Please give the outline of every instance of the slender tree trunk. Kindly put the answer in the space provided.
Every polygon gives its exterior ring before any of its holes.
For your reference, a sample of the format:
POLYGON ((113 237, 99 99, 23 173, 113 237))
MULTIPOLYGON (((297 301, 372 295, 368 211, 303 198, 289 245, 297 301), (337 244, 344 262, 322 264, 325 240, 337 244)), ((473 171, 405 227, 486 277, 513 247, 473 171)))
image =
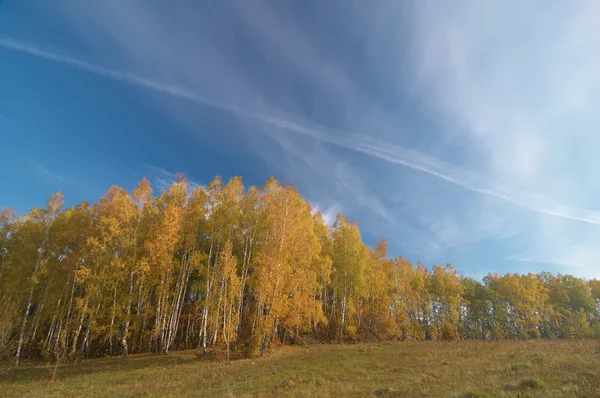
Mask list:
POLYGON ((52 340, 54 333, 55 329, 55 325, 57 320, 58 315, 62 299, 62 295, 58 301, 56 309, 52 319, 50 327, 45 341, 42 349, 45 351, 46 349, 50 349, 50 343, 52 340))
POLYGON ((127 360, 129 352, 128 347, 127 340, 129 329, 131 313, 132 301, 133 297, 134 277, 134 270, 133 265, 130 272, 129 284, 128 299, 126 310, 126 318, 123 330, 122 338, 121 342, 123 351, 123 360, 127 360))
POLYGON ((19 337, 16 354, 15 361, 15 366, 18 366, 20 358, 24 337, 24 332, 26 327, 27 321, 31 307, 31 305, 33 294, 33 286, 30 292, 28 303, 24 314, 19 337))
POLYGON ((340 334, 340 338, 341 336, 342 338, 345 327, 346 321, 346 299, 347 301, 346 289, 344 289, 344 295, 342 299, 341 306, 341 315, 340 334))
POLYGON ((82 309, 79 323, 74 335, 70 353, 71 354, 68 355, 72 357, 75 354, 78 340, 83 326, 83 323, 87 309, 88 303, 88 299, 86 299, 83 309, 82 309))
POLYGON ((254 236, 253 236, 246 241, 247 249, 247 256, 245 249, 241 282, 240 286, 238 310, 237 315, 241 320, 237 323, 236 333, 238 333, 241 326, 242 322, 241 323, 243 306, 245 299, 245 291, 247 278, 248 274, 249 264, 251 260, 252 251, 252 247, 254 236))
POLYGON ((134 334, 137 334, 137 338, 133 340, 132 347, 133 352, 137 348, 136 343, 142 348, 143 339, 143 335, 145 327, 146 320, 146 316, 143 317, 142 327, 140 324, 140 316, 142 311, 143 305, 143 296, 142 298, 144 282, 143 283, 143 279, 140 283, 140 287, 138 295, 138 303, 136 309, 137 328, 134 334))
POLYGON ((220 310, 218 306, 216 309, 216 314, 214 331, 212 334, 211 343, 211 347, 215 347, 217 339, 218 329, 219 323, 218 325, 218 321, 220 310))
POLYGON ((116 313, 116 302, 117 292, 118 280, 115 284, 113 298, 113 303, 112 308, 110 325, 109 332, 109 353, 112 357, 113 349, 113 330, 116 313))
POLYGON ((30 313, 32 305, 34 290, 36 285, 35 280, 37 277, 42 257, 48 236, 49 228, 47 225, 46 227, 42 244, 39 250, 32 278, 31 286, 29 294, 28 302, 24 313, 18 342, 17 347, 15 359, 15 366, 19 366, 20 357, 24 340, 24 336, 25 330, 30 313))
POLYGON ((168 328, 167 351, 174 342, 179 324, 179 319, 187 285, 189 276, 189 261, 182 261, 182 269, 178 278, 176 288, 177 295, 172 310, 168 328))
POLYGON ((36 332, 37 334, 37 329, 39 324, 39 320, 43 311, 47 297, 49 288, 47 286, 44 296, 44 298, 41 303, 40 307, 36 310, 36 314, 34 318, 35 319, 33 325, 32 331, 30 337, 30 341, 35 338, 36 332))
POLYGON ((94 312, 89 318, 86 332, 83 342, 82 340, 81 351, 86 351, 86 359, 89 353, 88 351, 91 332, 92 328, 92 324, 93 320, 97 315, 100 309, 101 303, 100 298, 94 312))
POLYGON ((140 351, 142 351, 144 346, 143 345, 143 341, 144 333, 147 321, 147 317, 144 317, 142 322, 142 326, 140 330, 140 340, 139 344, 140 348, 140 351))
POLYGON ((54 343, 54 347, 55 355, 58 357, 60 354, 59 348, 61 335, 62 333, 62 319, 61 319, 58 324, 58 330, 56 334, 56 338, 54 343))
POLYGON ((189 263, 188 262, 186 269, 184 281, 181 287, 181 292, 178 305, 174 326, 174 331, 173 338, 175 338, 177 330, 179 329, 179 324, 185 298, 190 277, 191 271, 189 263))
MULTIPOLYGON (((169 308, 168 292, 170 283, 170 278, 171 274, 169 269, 166 274, 165 281, 163 288, 163 305, 161 309, 160 324, 160 344, 159 351, 161 354, 165 354, 167 349, 166 341, 167 335, 167 329, 166 331, 167 323, 167 315, 169 308)), ((172 256, 168 257, 171 258, 172 256)))
POLYGON ((173 341, 176 330, 176 320, 178 317, 178 306, 181 293, 181 285, 183 284, 182 280, 184 277, 184 270, 182 269, 178 275, 176 284, 175 289, 176 295, 174 299, 169 318, 167 329, 166 343, 166 347, 165 351, 168 352, 173 341))
POLYGON ((158 296, 158 300, 157 307, 155 312, 154 329, 152 336, 153 343, 150 343, 155 345, 155 352, 159 354, 159 348, 161 316, 162 311, 163 301, 162 286, 164 282, 164 275, 162 275, 161 280, 159 286, 155 290, 155 292, 158 296))
POLYGON ((213 335, 211 342, 211 346, 215 346, 216 344, 219 326, 219 324, 218 320, 224 293, 223 289, 225 285, 225 274, 223 273, 220 284, 219 288, 219 292, 217 305, 216 310, 217 311, 215 320, 215 325, 213 335))
POLYGON ((270 343, 272 336, 275 336, 277 332, 277 318, 276 318, 273 323, 273 329, 271 333, 267 333, 265 336, 261 350, 261 357, 265 357, 268 351, 270 343))
POLYGON ((267 353, 270 341, 270 334, 268 333, 266 333, 264 337, 263 342, 261 349, 261 357, 265 357, 267 353))
MULTIPOLYGON (((63 348, 64 350, 63 356, 66 355, 68 348, 69 326, 70 327, 71 316, 73 303, 75 291, 75 287, 76 283, 75 278, 75 274, 74 274, 71 288, 71 292, 67 312, 65 327, 65 343, 63 348)), ((76 273, 78 268, 79 262, 78 263, 74 273, 76 273)))
POLYGON ((137 239, 138 229, 140 224, 141 218, 141 212, 140 212, 137 219, 136 226, 134 232, 134 240, 133 238, 134 250, 133 257, 130 272, 129 285, 128 300, 126 308, 126 316, 121 343, 122 343, 123 355, 123 360, 127 360, 129 352, 128 348, 127 339, 128 335, 131 316, 131 310, 133 298, 134 281, 134 277, 135 267, 137 260, 137 239))
POLYGON ((214 239, 213 239, 209 250, 209 254, 207 262, 206 281, 206 285, 205 300, 203 312, 202 317, 201 340, 203 355, 205 356, 207 352, 207 329, 209 306, 209 299, 211 291, 210 273, 212 253, 213 249, 214 239))
POLYGON ((222 329, 223 337, 226 347, 226 361, 229 361, 229 344, 230 336, 228 335, 227 320, 227 303, 225 303, 223 311, 223 327, 222 329))
POLYGON ((191 321, 192 317, 191 314, 188 313, 188 317, 186 326, 185 339, 185 344, 184 344, 186 348, 190 346, 189 342, 191 329, 192 325, 191 321))

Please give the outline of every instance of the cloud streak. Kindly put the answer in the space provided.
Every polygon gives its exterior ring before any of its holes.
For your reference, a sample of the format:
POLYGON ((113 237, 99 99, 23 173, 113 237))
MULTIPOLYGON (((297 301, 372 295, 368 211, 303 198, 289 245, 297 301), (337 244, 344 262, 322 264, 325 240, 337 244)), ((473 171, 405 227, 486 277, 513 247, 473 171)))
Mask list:
MULTIPOLYGON (((179 178, 178 173, 172 172, 160 167, 148 164, 143 167, 151 173, 151 178, 161 192, 169 189, 179 178)), ((188 185, 190 192, 196 189, 203 187, 205 185, 195 181, 191 180, 184 175, 188 185)))
POLYGON ((79 186, 80 184, 66 177, 60 175, 50 170, 40 162, 37 160, 32 160, 32 164, 47 181, 64 183, 79 186))
POLYGON ((419 171, 471 191, 493 197, 537 213, 600 226, 600 212, 572 207, 550 202, 530 194, 519 192, 490 182, 487 178, 417 151, 402 147, 362 138, 345 131, 328 128, 303 121, 297 122, 290 120, 295 118, 285 118, 254 112, 229 104, 214 100, 177 86, 166 84, 128 73, 99 66, 68 56, 44 49, 0 35, 0 47, 38 57, 119 81, 231 113, 236 116, 260 122, 293 133, 311 137, 327 144, 346 149, 419 171))

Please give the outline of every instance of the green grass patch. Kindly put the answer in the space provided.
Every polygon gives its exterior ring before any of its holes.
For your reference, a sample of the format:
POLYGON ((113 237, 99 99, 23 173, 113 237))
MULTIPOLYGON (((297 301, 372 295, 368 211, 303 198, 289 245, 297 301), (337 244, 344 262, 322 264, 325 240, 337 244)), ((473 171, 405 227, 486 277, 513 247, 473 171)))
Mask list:
POLYGON ((301 396, 444 397, 575 397, 600 396, 600 356, 596 354, 600 348, 600 341, 589 341, 413 342, 355 345, 311 346, 279 346, 269 358, 241 359, 226 363, 219 352, 206 358, 193 351, 179 352, 164 356, 132 355, 127 363, 118 358, 93 359, 77 364, 63 364, 57 369, 56 381, 51 381, 54 364, 26 363, 16 369, 5 363, 0 373, 0 396, 16 397, 61 396, 226 396, 301 396))

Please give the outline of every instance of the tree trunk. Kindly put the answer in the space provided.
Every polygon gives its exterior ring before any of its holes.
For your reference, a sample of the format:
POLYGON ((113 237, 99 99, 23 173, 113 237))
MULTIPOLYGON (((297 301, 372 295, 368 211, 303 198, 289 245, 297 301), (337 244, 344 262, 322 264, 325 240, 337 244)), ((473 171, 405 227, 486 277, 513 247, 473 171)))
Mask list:
POLYGON ((32 330, 30 339, 34 339, 37 332, 37 330, 39 322, 40 317, 46 302, 48 291, 48 287, 47 287, 44 295, 44 299, 42 300, 41 304, 37 310, 36 311, 36 316, 34 316, 34 322, 32 330))
POLYGON ((18 366, 24 338, 24 332, 26 327, 27 321, 31 307, 32 300, 33 296, 33 286, 31 287, 28 303, 23 317, 23 321, 21 327, 17 348, 15 360, 15 366, 18 366))
POLYGON ((271 333, 270 334, 266 334, 263 343, 261 350, 261 357, 265 357, 268 351, 268 350, 272 336, 276 336, 277 330, 277 319, 275 319, 273 323, 273 329, 271 333))
POLYGON ((71 314, 73 306, 73 302, 74 298, 76 281, 75 280, 75 275, 78 269, 79 261, 75 270, 75 274, 73 275, 73 279, 71 288, 71 292, 67 312, 65 327, 65 343, 63 349, 64 351, 63 356, 66 355, 68 348, 68 344, 69 330, 71 318, 71 314))
POLYGON ((126 308, 126 318, 123 330, 122 341, 121 340, 123 351, 123 360, 127 360, 129 352, 128 348, 127 339, 129 331, 130 320, 131 316, 131 309, 133 298, 134 280, 134 276, 135 266, 137 259, 137 239, 138 229, 140 224, 141 218, 141 211, 138 216, 134 233, 133 246, 134 244, 133 253, 133 257, 130 271, 129 286, 129 293, 128 300, 126 308))
POLYGON ((117 292, 118 280, 115 284, 113 298, 113 302, 112 309, 110 326, 109 333, 109 354, 112 355, 113 351, 113 329, 116 312, 116 302, 117 292))
POLYGON ((50 348, 50 343, 53 337, 54 332, 55 330, 55 326, 58 315, 59 310, 62 299, 61 295, 57 304, 55 312, 53 316, 47 336, 42 349, 45 350, 50 348))
POLYGON ((270 334, 265 334, 265 335, 261 349, 261 357, 265 357, 267 353, 270 341, 270 334))
POLYGON ((211 241, 211 245, 209 251, 209 256, 207 261, 206 284, 205 300, 202 318, 202 325, 201 332, 202 336, 201 341, 203 353, 203 356, 205 356, 207 352, 207 326, 208 320, 209 302, 209 298, 211 289, 210 276, 210 269, 211 267, 210 262, 211 260, 214 241, 211 241))
POLYGON ((32 277, 32 285, 29 294, 28 303, 24 314, 18 341, 15 359, 15 366, 19 366, 20 357, 22 349, 24 337, 25 330, 32 305, 32 303, 35 285, 35 279, 38 273, 40 264, 44 249, 46 243, 49 230, 47 225, 44 232, 44 236, 41 247, 40 247, 32 277))
POLYGON ((129 284, 129 293, 128 302, 126 308, 126 318, 123 331, 122 338, 123 360, 127 360, 129 352, 128 347, 127 340, 129 329, 130 322, 132 301, 133 297, 134 277, 134 270, 133 265, 130 273, 129 284))
POLYGON ((89 317, 87 331, 86 329, 86 334, 82 343, 81 347, 81 351, 86 351, 86 359, 88 355, 88 353, 89 344, 90 338, 93 318, 95 318, 100 310, 101 302, 99 298, 98 304, 93 314, 89 317))
POLYGON ((72 357, 75 354, 78 340, 81 331, 83 326, 83 323, 88 304, 88 299, 86 299, 83 310, 82 309, 80 320, 77 328, 74 335, 70 354, 68 354, 72 357))

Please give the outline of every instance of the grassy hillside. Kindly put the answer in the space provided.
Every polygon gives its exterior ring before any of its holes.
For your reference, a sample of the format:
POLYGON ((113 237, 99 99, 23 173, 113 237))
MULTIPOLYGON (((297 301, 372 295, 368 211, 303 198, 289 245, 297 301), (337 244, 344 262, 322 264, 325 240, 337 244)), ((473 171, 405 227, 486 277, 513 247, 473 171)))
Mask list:
POLYGON ((0 374, 0 396, 224 396, 368 396, 461 397, 508 396, 575 397, 600 396, 600 341, 548 341, 462 342, 452 343, 430 342, 333 346, 279 347, 270 357, 263 359, 245 359, 226 363, 218 355, 205 359, 190 351, 161 356, 133 355, 126 364, 117 358, 99 359, 59 366, 55 382, 50 381, 55 366, 27 364, 18 369, 5 368, 0 374))

